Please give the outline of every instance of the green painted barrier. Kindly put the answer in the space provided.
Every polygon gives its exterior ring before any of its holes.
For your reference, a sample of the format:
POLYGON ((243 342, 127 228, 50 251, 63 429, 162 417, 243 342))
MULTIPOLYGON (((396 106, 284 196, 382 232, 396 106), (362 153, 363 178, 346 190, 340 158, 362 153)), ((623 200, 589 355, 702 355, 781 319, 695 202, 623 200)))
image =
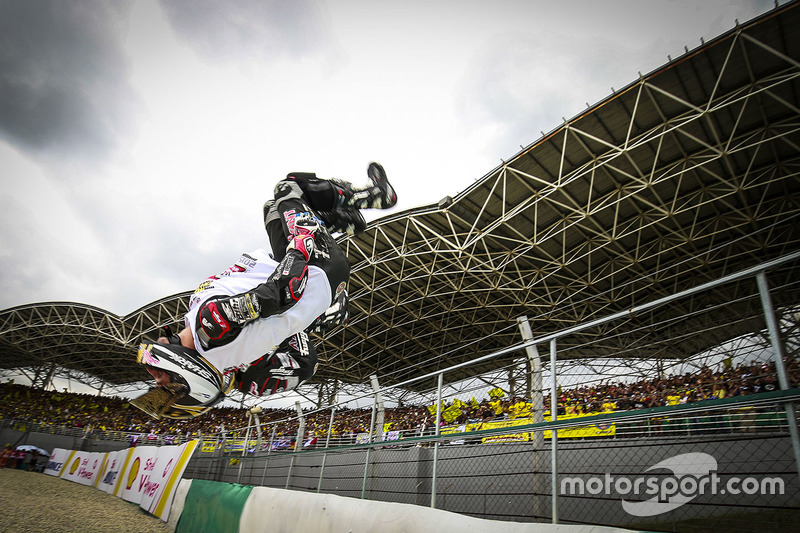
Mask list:
POLYGON ((193 480, 185 501, 184 507, 176 528, 176 533, 237 533, 239 529, 239 523, 243 508, 253 488, 252 486, 214 482, 203 480, 193 480))

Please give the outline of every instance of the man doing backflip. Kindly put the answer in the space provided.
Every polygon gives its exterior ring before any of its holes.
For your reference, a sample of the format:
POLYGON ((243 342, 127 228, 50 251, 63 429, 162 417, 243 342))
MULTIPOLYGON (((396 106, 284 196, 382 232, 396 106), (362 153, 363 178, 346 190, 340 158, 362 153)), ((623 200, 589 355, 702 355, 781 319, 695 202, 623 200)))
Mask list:
POLYGON ((243 254, 231 268, 202 282, 190 299, 184 327, 178 334, 162 337, 154 344, 141 344, 137 359, 157 381, 158 388, 131 402, 155 417, 185 418, 198 416, 212 407, 234 388, 257 395, 269 394, 293 388, 312 377, 316 369, 317 358, 306 332, 311 329, 320 331, 344 322, 347 317, 346 285, 349 278, 349 265, 346 257, 331 235, 331 231, 354 233, 364 229, 365 223, 360 210, 366 208, 386 209, 396 205, 396 196, 381 165, 372 162, 368 168, 369 186, 357 189, 347 182, 321 179, 310 173, 292 173, 276 185, 274 198, 264 205, 265 225, 275 257, 262 249, 243 254))

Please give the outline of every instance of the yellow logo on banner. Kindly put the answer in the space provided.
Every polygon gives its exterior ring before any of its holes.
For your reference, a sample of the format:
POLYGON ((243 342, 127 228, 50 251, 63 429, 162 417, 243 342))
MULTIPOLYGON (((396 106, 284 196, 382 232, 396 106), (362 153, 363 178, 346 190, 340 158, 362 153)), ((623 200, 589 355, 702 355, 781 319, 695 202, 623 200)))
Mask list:
POLYGON ((137 457, 131 467, 129 472, 126 486, 126 490, 130 490, 134 483, 139 471, 140 465, 140 459, 141 458, 137 457))

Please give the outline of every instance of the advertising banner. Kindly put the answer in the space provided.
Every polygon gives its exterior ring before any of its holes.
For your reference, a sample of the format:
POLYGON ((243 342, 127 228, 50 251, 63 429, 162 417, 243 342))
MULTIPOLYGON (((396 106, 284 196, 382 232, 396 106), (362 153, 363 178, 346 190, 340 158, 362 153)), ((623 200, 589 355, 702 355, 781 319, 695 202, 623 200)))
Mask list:
POLYGON ((74 451, 59 448, 55 448, 52 452, 43 473, 55 476, 59 476, 63 467, 68 461, 73 452, 74 451))
POLYGON ((143 495, 153 489, 150 483, 150 475, 155 469, 156 458, 159 448, 151 446, 133 448, 131 454, 130 459, 120 473, 121 478, 120 483, 115 494, 123 499, 132 503, 140 504, 143 495))
POLYGON ((179 446, 160 447, 157 454, 152 463, 152 468, 146 475, 144 485, 147 489, 142 493, 140 504, 141 508, 165 521, 167 520, 174 492, 188 462, 197 446, 198 441, 194 440, 179 446))
POLYGON ((123 468, 127 458, 135 448, 129 448, 127 449, 108 453, 104 464, 98 476, 98 483, 95 487, 108 493, 113 494, 121 479, 119 475, 123 468))
POLYGON ((53 450, 44 472, 49 475, 55 476, 99 489, 139 505, 145 511, 152 514, 166 522, 169 517, 170 510, 175 493, 189 460, 200 443, 197 439, 178 446, 157 447, 153 446, 135 447, 113 452, 87 452, 57 448, 53 450))
POLYGON ((94 486, 97 479, 97 475, 100 469, 107 453, 75 451, 61 470, 59 477, 84 485, 90 486, 94 486))

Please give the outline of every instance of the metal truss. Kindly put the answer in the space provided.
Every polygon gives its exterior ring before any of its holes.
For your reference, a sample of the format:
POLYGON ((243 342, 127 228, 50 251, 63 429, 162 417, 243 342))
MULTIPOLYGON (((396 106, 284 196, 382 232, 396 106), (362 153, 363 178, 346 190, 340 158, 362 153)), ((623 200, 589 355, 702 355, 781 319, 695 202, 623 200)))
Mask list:
MULTIPOLYGON (((351 287, 353 317, 345 332, 324 341, 327 370, 343 379, 362 381, 372 372, 397 381, 474 358, 520 341, 514 318, 527 315, 536 333, 552 331, 598 316, 608 315, 799 249, 800 123, 797 5, 791 4, 721 37, 647 75, 565 123, 507 161, 458 196, 434 206, 379 221, 364 234, 344 241, 352 266, 351 287)), ((632 358, 686 358, 751 329, 752 301, 738 301, 754 289, 743 282, 644 317, 637 317, 595 332, 619 341, 600 348, 584 335, 572 339, 572 357, 608 357, 621 352, 632 358), (687 333, 700 320, 716 321, 726 327, 709 327, 698 334, 687 333), (620 335, 619 331, 646 332, 648 343, 639 335, 620 335), (703 310, 710 306, 718 309, 715 317, 703 310), (591 344, 592 354, 578 348, 591 344)), ((777 296, 786 305, 796 300, 796 287, 787 287, 788 292, 777 296)), ((796 264, 785 275, 796 275, 796 264)))
MULTIPOLYGON (((454 197, 375 221, 361 235, 338 239, 352 264, 350 324, 316 339, 320 361, 318 375, 300 391, 306 397, 324 399, 350 389, 363 391, 370 375, 378 375, 382 385, 391 385, 520 343, 516 319, 527 315, 536 336, 588 320, 617 313, 800 249, 800 7, 794 1, 734 29, 639 78, 535 141, 454 197)), ((80 304, 39 304, 0 311, 0 368, 62 368, 84 371, 110 384, 122 385, 145 378, 131 363, 136 344, 164 324, 179 324, 186 309, 187 294, 166 298, 123 318, 80 304)), ((560 340, 560 355, 603 371, 601 360, 630 361, 631 372, 642 372, 636 361, 682 361, 761 328, 755 288, 751 280, 722 286, 701 295, 560 340)), ((518 353, 447 375, 452 383, 481 376, 483 382, 508 382, 509 367, 519 383, 524 372, 518 353)), ((776 307, 786 310, 797 304, 798 263, 789 263, 769 277, 776 307)), ((441 176, 451 182, 470 183, 470 176, 441 176)), ((420 384, 408 393, 423 393, 431 384, 420 384)))
POLYGON ((100 390, 105 386, 111 386, 113 390, 125 390, 127 384, 144 381, 149 375, 133 362, 139 344, 143 339, 156 340, 156 330, 161 326, 179 324, 188 308, 188 296, 177 295, 157 301, 124 317, 117 316, 95 307, 80 304, 55 302, 20 306, 0 312, 0 367, 7 371, 25 369, 37 385, 46 385, 52 377, 75 379, 100 390))

